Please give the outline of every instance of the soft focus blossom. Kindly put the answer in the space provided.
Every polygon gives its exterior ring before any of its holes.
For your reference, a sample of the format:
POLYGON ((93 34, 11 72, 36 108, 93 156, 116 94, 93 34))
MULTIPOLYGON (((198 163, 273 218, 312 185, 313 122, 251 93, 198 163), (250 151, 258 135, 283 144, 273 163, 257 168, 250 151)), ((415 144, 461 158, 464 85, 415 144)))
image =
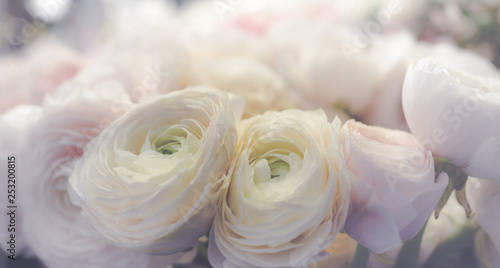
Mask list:
POLYGON ((128 267, 165 267, 176 261, 191 261, 194 251, 184 256, 180 254, 166 257, 154 256, 128 252, 108 244, 93 230, 81 213, 81 208, 71 204, 68 194, 68 179, 82 155, 84 146, 112 121, 119 117, 131 105, 126 103, 115 104, 119 101, 126 102, 126 95, 122 87, 121 91, 115 90, 106 98, 102 98, 102 92, 73 89, 70 95, 58 94, 58 101, 44 107, 40 118, 29 130, 27 140, 19 156, 20 161, 20 190, 23 194, 20 211, 23 217, 22 232, 31 250, 49 267, 128 267))
POLYGON ((316 103, 320 106, 325 105, 332 107, 337 106, 345 107, 350 113, 359 114, 367 109, 373 92, 376 72, 375 65, 368 53, 359 49, 354 53, 346 52, 345 48, 353 45, 349 45, 351 34, 338 25, 325 21, 296 20, 277 24, 266 35, 268 44, 273 54, 272 65, 284 79, 286 87, 295 92, 305 99, 316 103))
POLYGON ((212 60, 199 64, 197 77, 191 84, 200 84, 212 86, 241 96, 245 101, 245 106, 243 118, 247 118, 271 110, 279 110, 292 105, 291 101, 287 101, 288 95, 284 88, 284 83, 280 76, 269 67, 259 62, 243 57, 234 57, 225 59, 212 60))
POLYGON ((212 228, 209 243, 209 261, 215 267, 307 267, 329 255, 324 251, 343 228, 349 203, 350 178, 344 160, 338 137, 340 123, 337 119, 331 125, 322 111, 312 111, 286 110, 282 112, 268 112, 243 121, 239 127, 240 139, 235 157, 229 171, 230 177, 220 203, 212 228))
POLYGON ((377 66, 375 86, 375 93, 371 101, 370 107, 366 112, 361 115, 364 121, 370 124, 385 127, 398 129, 407 131, 409 129, 405 119, 402 104, 402 91, 405 75, 410 65, 415 63, 424 58, 429 57, 440 63, 452 66, 476 75, 495 75, 499 72, 488 59, 484 58, 469 50, 457 48, 454 44, 445 42, 432 44, 416 40, 409 31, 401 31, 391 34, 385 34, 374 40, 369 52, 377 66))
POLYGON ((45 37, 39 39, 17 55, 12 55, 6 56, 0 59, 0 92, 2 96, 0 99, 0 113, 1 113, 20 104, 30 104, 37 105, 41 104, 44 96, 48 93, 55 91, 58 86, 68 79, 72 78, 84 65, 85 61, 81 55, 54 38, 45 37))
POLYGON ((448 183, 448 176, 444 173, 439 175, 435 182, 434 164, 431 152, 418 143, 418 140, 409 133, 376 127, 370 127, 354 121, 349 121, 342 126, 341 135, 348 167, 351 173, 353 182, 351 198, 351 210, 346 222, 345 230, 353 238, 375 253, 382 253, 398 246, 404 241, 414 237, 422 227, 436 205, 448 183))
MULTIPOLYGON (((19 185, 19 162, 20 164, 19 153, 21 148, 26 141, 26 133, 32 124, 38 120, 41 110, 39 107, 30 105, 20 105, 6 112, 0 116, 0 146, 0 157, 6 161, 8 157, 14 157, 14 165, 12 170, 17 171, 13 183, 8 180, 8 164, 1 165, 0 169, 6 181, 0 185, 1 196, 0 205, 5 208, 9 205, 7 196, 8 190, 13 190, 13 197, 16 197, 16 187, 8 187, 8 185, 19 185)), ((17 224, 15 244, 17 254, 28 252, 26 243, 21 231, 22 227, 23 217, 17 213, 15 220, 17 224)), ((6 215, 8 211, 5 213, 0 214, 0 222, 5 228, 0 229, 0 239, 3 243, 1 245, 1 249, 5 251, 6 249, 10 248, 10 244, 6 244, 10 239, 10 234, 7 227, 10 223, 10 215, 6 215)), ((17 197, 19 197, 19 191, 17 191, 17 197)))
POLYGON ((466 185, 466 191, 468 200, 474 213, 473 219, 481 228, 488 235, 486 245, 481 249, 486 251, 486 261, 492 264, 490 267, 498 267, 500 264, 500 232, 498 228, 500 222, 500 218, 498 212, 498 207, 500 204, 500 182, 484 180, 470 177, 466 185))
POLYGON ((166 93, 184 88, 186 84, 185 78, 187 74, 186 66, 187 58, 186 44, 184 43, 182 27, 177 24, 175 20, 169 21, 161 23, 151 24, 146 21, 132 27, 129 27, 110 38, 106 44, 94 57, 92 63, 92 68, 98 68, 104 66, 108 66, 116 72, 116 79, 123 84, 134 102, 138 102, 148 97, 166 93))
POLYGON ((453 68, 449 68, 429 59, 423 59, 407 72, 403 92, 403 106, 406 119, 412 132, 426 148, 432 151, 434 155, 446 158, 461 168, 469 175, 481 178, 495 180, 500 178, 500 170, 496 164, 500 162, 500 126, 497 120, 500 116, 500 76, 481 77, 472 75, 453 68))
POLYGON ((374 94, 370 101, 370 108, 364 113, 361 116, 367 124, 408 131, 408 127, 405 120, 401 101, 402 87, 408 64, 414 56, 414 48, 417 42, 410 32, 403 31, 392 34, 384 35, 373 41, 373 45, 370 49, 370 54, 377 66, 376 70, 376 74, 374 94))
POLYGON ((200 87, 176 92, 155 98, 140 105, 113 123, 100 135, 71 176, 70 181, 73 190, 72 201, 81 206, 86 217, 97 232, 113 245, 140 252, 165 255, 180 252, 195 246, 198 239, 207 232, 215 212, 215 202, 218 197, 219 188, 232 158, 237 139, 235 123, 241 114, 242 105, 240 99, 233 97, 234 107, 224 92, 211 88, 200 87))

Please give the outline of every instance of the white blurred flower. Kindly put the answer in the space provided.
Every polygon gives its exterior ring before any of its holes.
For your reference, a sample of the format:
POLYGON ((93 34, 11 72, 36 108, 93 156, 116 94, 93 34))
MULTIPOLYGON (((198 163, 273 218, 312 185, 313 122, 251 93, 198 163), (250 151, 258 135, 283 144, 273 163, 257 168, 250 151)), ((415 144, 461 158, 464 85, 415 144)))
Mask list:
POLYGON ((287 103, 288 95, 285 90, 282 79, 269 67, 257 61, 246 58, 231 57, 233 58, 211 60, 203 63, 196 68, 197 72, 197 79, 191 82, 193 84, 201 84, 215 87, 238 95, 245 99, 245 106, 243 118, 247 118, 271 110, 280 110, 286 107, 291 101, 287 103))
POLYGON ((479 256, 483 262, 489 263, 491 266, 485 266, 488 268, 498 267, 500 264, 500 232, 498 228, 500 223, 500 219, 498 216, 498 207, 500 204, 500 181, 490 181, 469 177, 466 187, 467 198, 474 213, 473 219, 481 228, 486 234, 485 240, 483 245, 476 245, 480 251, 487 251, 481 253, 479 256))
POLYGON ((336 105, 345 106, 352 114, 358 114, 366 110, 373 93, 376 72, 375 65, 366 51, 358 49, 352 55, 346 52, 344 48, 350 42, 349 38, 351 34, 346 32, 338 25, 324 21, 294 20, 294 21, 277 24, 267 33, 267 42, 273 54, 272 65, 284 79, 287 88, 295 91, 305 99, 316 103, 320 106, 324 105, 332 107, 336 105))
POLYGON ((425 57, 430 57, 442 64, 446 64, 477 75, 496 75, 498 72, 488 59, 480 57, 471 51, 459 48, 455 45, 446 43, 431 44, 415 40, 411 33, 404 31, 391 34, 384 35, 374 41, 369 53, 370 53, 377 66, 376 86, 375 93, 371 101, 370 108, 360 116, 364 119, 363 120, 372 125, 398 129, 407 131, 409 129, 404 116, 402 104, 402 89, 405 75, 409 65, 416 62, 425 57))
POLYGON ((330 124, 322 111, 286 110, 282 112, 268 112, 243 121, 239 126, 240 140, 235 157, 228 174, 231 178, 227 183, 211 231, 208 253, 210 262, 215 268, 228 267, 307 267, 327 257, 326 249, 343 228, 349 203, 350 179, 345 163, 338 135, 340 124, 338 120, 330 124))
POLYGON ((131 2, 125 5, 118 1, 111 1, 107 3, 111 19, 105 27, 102 34, 106 37, 102 45, 92 56, 92 68, 107 66, 115 70, 117 80, 124 85, 134 102, 138 102, 148 97, 166 93, 184 88, 187 64, 187 55, 184 28, 174 15, 172 8, 167 5, 164 1, 150 0, 148 1, 131 2))
POLYGON ((83 216, 80 208, 70 203, 68 189, 68 180, 80 158, 87 143, 100 133, 107 125, 132 106, 128 103, 117 104, 114 102, 127 100, 125 91, 114 90, 107 97, 103 92, 75 88, 68 94, 57 94, 54 101, 48 103, 43 109, 39 120, 29 129, 27 140, 19 156, 20 168, 20 189, 23 194, 21 214, 23 218, 22 225, 22 233, 33 253, 48 267, 141 267, 159 268, 165 267, 176 261, 191 261, 194 252, 163 257, 128 252, 108 244, 94 231, 83 216))
POLYGON ((113 245, 139 252, 164 255, 180 252, 195 246, 199 237, 203 236, 208 230, 215 212, 215 202, 219 195, 219 188, 224 179, 224 175, 232 159, 237 140, 235 123, 241 114, 242 104, 240 99, 232 97, 232 104, 226 92, 207 87, 200 87, 170 93, 143 103, 111 124, 99 137, 85 155, 80 165, 76 167, 70 179, 73 192, 71 198, 73 203, 81 206, 87 219, 98 233, 113 245))
POLYGON ((190 65, 195 66, 208 61, 219 60, 235 57, 242 58, 246 58, 263 63, 268 63, 270 55, 269 48, 258 38, 245 32, 232 29, 221 29, 205 36, 195 35, 191 35, 186 38, 187 45, 189 49, 190 65))
POLYGON ((344 124, 341 133, 347 164, 353 180, 351 199, 351 210, 347 218, 345 230, 353 238, 375 253, 379 254, 399 246, 404 241, 412 238, 418 233, 435 207, 448 183, 448 176, 444 172, 435 180, 434 160, 430 151, 421 146, 417 139, 408 133, 400 131, 368 126, 351 120, 344 124))
POLYGON ((434 155, 445 158, 464 170, 467 175, 485 179, 496 180, 500 178, 500 170, 496 163, 500 163, 500 125, 497 120, 500 116, 500 76, 490 76, 482 77, 469 74, 429 59, 423 59, 407 72, 403 90, 403 107, 406 119, 412 132, 426 148, 430 149, 434 155))
POLYGON ((393 33, 382 36, 374 41, 369 53, 376 63, 377 67, 375 86, 375 92, 370 101, 370 107, 366 112, 362 114, 363 121, 369 124, 383 127, 402 130, 406 131, 409 130, 405 120, 401 101, 402 87, 407 68, 412 56, 414 55, 413 51, 417 42, 410 32, 404 31, 393 33))

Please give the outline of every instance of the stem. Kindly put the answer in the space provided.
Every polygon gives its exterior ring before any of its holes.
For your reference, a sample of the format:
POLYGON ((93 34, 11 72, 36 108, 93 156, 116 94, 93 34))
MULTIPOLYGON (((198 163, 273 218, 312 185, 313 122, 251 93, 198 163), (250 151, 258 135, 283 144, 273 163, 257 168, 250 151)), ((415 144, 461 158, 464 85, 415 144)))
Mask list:
POLYGON ((365 247, 359 243, 358 244, 355 253, 354 258, 351 264, 350 268, 366 268, 370 254, 370 251, 365 247))
POLYGON ((397 258, 395 268, 416 268, 418 264, 418 260, 420 253, 420 246, 424 232, 427 222, 426 222, 419 232, 415 237, 408 241, 403 245, 397 258))
POLYGON ((474 238, 479 228, 464 227, 447 240, 438 246, 427 260, 423 267, 425 268, 448 267, 462 268, 469 267, 477 267, 474 252, 474 238))

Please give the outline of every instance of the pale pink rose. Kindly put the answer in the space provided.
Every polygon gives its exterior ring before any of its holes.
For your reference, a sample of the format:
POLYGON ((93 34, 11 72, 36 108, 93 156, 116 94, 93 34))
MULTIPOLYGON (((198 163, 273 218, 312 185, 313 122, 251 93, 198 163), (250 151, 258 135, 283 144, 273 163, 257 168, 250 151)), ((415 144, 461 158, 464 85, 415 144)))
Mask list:
POLYGON ((0 62, 0 92, 2 97, 0 100, 0 113, 1 113, 19 104, 29 104, 40 105, 45 94, 55 91, 60 84, 74 76, 84 66, 85 62, 79 53, 71 49, 59 41, 50 37, 42 36, 32 43, 17 55, 4 57, 0 62))
POLYGON ((48 267, 134 267, 163 268, 177 261, 188 262, 192 260, 194 252, 169 256, 152 256, 143 254, 128 252, 108 244, 95 232, 82 214, 82 209, 70 202, 68 192, 68 180, 83 153, 88 142, 96 136, 110 123, 131 107, 130 103, 126 101, 128 97, 123 90, 114 92, 103 99, 103 92, 74 89, 70 92, 55 95, 55 100, 44 106, 39 120, 28 130, 26 142, 19 154, 20 191, 22 195, 20 212, 23 217, 22 226, 22 234, 33 253, 48 267))
MULTIPOLYGON (((21 148, 26 141, 26 130, 39 118, 41 109, 37 106, 25 105, 20 105, 6 112, 0 116, 0 127, 2 130, 0 133, 0 157, 6 162, 0 166, 1 177, 6 179, 0 186, 0 205, 5 208, 10 205, 19 205, 22 194, 19 193, 19 186, 21 179, 19 175, 19 164, 23 162, 19 159, 19 152, 21 148), (7 163, 9 157, 14 157, 11 169, 15 177, 12 182, 7 180, 13 175, 8 175, 9 167, 7 163), (9 204, 8 190, 12 190, 14 197, 14 204, 9 204), (7 185, 16 185, 14 187, 7 185)), ((11 222, 10 215, 5 214, 9 211, 0 214, 0 223, 6 227, 0 229, 1 248, 9 255, 15 253, 16 257, 25 253, 29 253, 29 248, 26 243, 22 230, 23 217, 20 213, 20 209, 16 208, 13 226, 9 226, 11 222), (11 234, 15 235, 15 243, 6 244, 10 239, 11 234), (12 244, 15 244, 15 250, 6 251, 9 250, 12 244), (9 232, 9 228, 13 228, 13 232, 9 232)))
POLYGON ((371 127, 351 120, 345 123, 341 131, 341 137, 344 147, 347 164, 352 176, 351 209, 346 222, 345 230, 353 238, 375 253, 381 253, 397 247, 404 241, 414 237, 422 227, 436 205, 448 183, 448 176, 442 172, 435 182, 434 162, 431 152, 419 144, 418 140, 409 133, 377 127, 371 127))
POLYGON ((406 119, 412 132, 426 148, 430 150, 434 155, 448 159, 455 165, 461 167, 468 175, 497 181, 500 177, 500 170, 497 165, 500 161, 500 125, 497 120, 500 116, 500 76, 476 76, 442 64, 430 59, 423 59, 407 72, 403 90, 403 106, 406 119))
POLYGON ((75 76, 85 65, 86 61, 81 54, 68 46, 61 41, 47 36, 43 36, 36 39, 27 49, 25 55, 32 67, 32 73, 30 73, 35 82, 34 86, 36 91, 45 94, 53 92, 64 82, 75 76))

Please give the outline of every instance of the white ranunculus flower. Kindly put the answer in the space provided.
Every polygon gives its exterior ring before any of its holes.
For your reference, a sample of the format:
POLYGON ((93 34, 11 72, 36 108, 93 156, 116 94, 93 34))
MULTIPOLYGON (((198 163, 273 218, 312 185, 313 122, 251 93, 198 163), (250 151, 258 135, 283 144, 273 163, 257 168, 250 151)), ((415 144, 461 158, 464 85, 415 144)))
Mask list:
POLYGON ((57 101, 49 102, 43 109, 40 118, 28 131, 27 141, 19 155, 20 183, 20 190, 23 194, 21 200, 22 232, 31 250, 47 267, 136 267, 163 268, 176 261, 191 261, 194 252, 169 256, 152 256, 144 254, 127 252, 120 248, 110 245, 97 234, 83 216, 81 208, 70 203, 68 189, 68 181, 75 165, 80 161, 85 145, 102 131, 109 123, 117 118, 132 105, 126 101, 128 97, 124 90, 119 91, 112 89, 113 95, 109 95, 105 99, 102 91, 81 91, 74 88, 70 95, 57 93, 57 101))
POLYGON ((287 102, 288 95, 284 88, 284 84, 280 76, 269 67, 257 61, 242 57, 232 57, 234 58, 211 60, 200 64, 196 70, 196 78, 190 83, 195 84, 202 84, 212 86, 238 95, 244 98, 245 102, 245 108, 243 114, 243 118, 247 118, 271 110, 279 110, 291 104, 291 100, 287 102))
POLYGON ((325 250, 343 228, 349 204, 350 178, 346 166, 338 136, 340 125, 339 119, 330 124, 322 110, 312 111, 286 110, 282 112, 268 112, 243 121, 238 128, 240 136, 236 154, 228 174, 232 179, 227 181, 211 231, 208 253, 210 263, 215 267, 306 267, 328 256, 325 250))
POLYGON ((117 246, 139 252, 164 255, 184 251, 196 245, 198 238, 207 232, 215 213, 215 204, 224 175, 232 159, 237 140, 236 119, 240 117, 242 108, 242 100, 236 97, 229 98, 223 91, 207 87, 200 87, 173 92, 153 99, 140 105, 113 123, 99 137, 76 168, 70 179, 71 185, 74 190, 71 201, 82 206, 84 213, 91 224, 108 242, 117 246))
POLYGON ((423 59, 407 72, 403 89, 403 107, 406 119, 412 132, 424 146, 430 149, 434 155, 448 159, 461 168, 470 176, 493 180, 500 180, 500 170, 497 165, 500 161, 500 125, 498 121, 500 114, 500 76, 483 77, 471 75, 453 68, 449 68, 430 59, 423 59))
POLYGON ((375 253, 379 254, 399 246, 404 241, 412 238, 419 232, 441 197, 448 183, 448 176, 444 172, 435 179, 434 160, 430 151, 423 147, 414 136, 406 132, 376 127, 371 127, 352 120, 345 123, 342 129, 341 136, 345 152, 347 166, 351 172, 352 182, 351 209, 346 222, 345 230, 353 238, 375 253))

